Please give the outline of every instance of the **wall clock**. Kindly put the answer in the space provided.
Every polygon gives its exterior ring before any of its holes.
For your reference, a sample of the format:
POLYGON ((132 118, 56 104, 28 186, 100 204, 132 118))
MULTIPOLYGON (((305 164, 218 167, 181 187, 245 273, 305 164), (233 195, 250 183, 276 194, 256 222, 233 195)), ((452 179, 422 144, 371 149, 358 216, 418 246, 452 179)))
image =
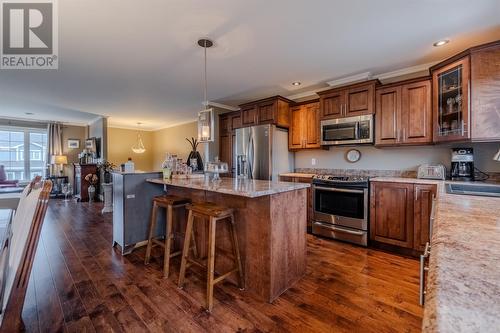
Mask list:
POLYGON ((347 151, 345 157, 348 162, 353 163, 358 162, 361 157, 361 153, 359 150, 355 149, 351 149, 347 151))

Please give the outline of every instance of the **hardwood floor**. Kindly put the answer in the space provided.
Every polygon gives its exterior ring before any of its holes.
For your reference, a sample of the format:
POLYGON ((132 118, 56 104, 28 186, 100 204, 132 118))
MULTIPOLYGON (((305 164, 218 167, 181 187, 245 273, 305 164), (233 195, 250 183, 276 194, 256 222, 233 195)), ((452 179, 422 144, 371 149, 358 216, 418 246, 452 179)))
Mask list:
POLYGON ((230 283, 223 283, 214 288, 215 303, 212 315, 203 311, 205 280, 202 273, 188 270, 184 291, 176 287, 180 260, 173 260, 169 280, 162 279, 160 250, 154 251, 150 266, 143 266, 144 248, 124 257, 111 247, 112 237, 111 215, 100 216, 101 204, 73 203, 53 200, 49 207, 29 284, 23 315, 27 332, 268 332, 420 332, 422 309, 418 304, 418 264, 416 260, 309 236, 307 275, 271 305, 256 300, 230 283))

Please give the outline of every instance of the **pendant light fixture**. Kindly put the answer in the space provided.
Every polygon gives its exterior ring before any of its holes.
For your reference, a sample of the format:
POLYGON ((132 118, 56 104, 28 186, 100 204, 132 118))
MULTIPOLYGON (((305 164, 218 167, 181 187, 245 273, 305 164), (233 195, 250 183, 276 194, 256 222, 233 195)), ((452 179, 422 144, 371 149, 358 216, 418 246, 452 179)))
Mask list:
POLYGON ((207 38, 202 38, 197 41, 199 46, 204 48, 204 101, 205 109, 198 113, 198 142, 214 142, 214 113, 212 108, 209 108, 209 105, 207 97, 207 48, 213 47, 213 41, 207 38))
POLYGON ((140 132, 140 127, 142 123, 138 122, 137 125, 138 125, 138 129, 137 140, 136 145, 132 147, 132 151, 137 154, 141 154, 145 152, 146 150, 143 143, 140 132))

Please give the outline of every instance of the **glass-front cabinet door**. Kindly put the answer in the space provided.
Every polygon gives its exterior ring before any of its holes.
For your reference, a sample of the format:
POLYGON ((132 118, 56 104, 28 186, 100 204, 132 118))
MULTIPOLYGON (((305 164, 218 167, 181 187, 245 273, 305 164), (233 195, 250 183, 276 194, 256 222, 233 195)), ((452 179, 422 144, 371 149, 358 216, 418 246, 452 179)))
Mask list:
POLYGON ((433 98, 434 120, 434 142, 447 141, 458 141, 470 138, 470 119, 469 115, 470 81, 470 64, 469 55, 453 63, 438 69, 432 73, 433 79, 433 98))

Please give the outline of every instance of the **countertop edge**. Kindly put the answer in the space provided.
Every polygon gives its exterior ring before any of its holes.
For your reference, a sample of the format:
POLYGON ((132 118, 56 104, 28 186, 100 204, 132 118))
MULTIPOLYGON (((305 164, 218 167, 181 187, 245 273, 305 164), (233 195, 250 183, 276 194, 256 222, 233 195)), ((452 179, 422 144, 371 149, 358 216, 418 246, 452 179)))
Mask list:
MULTIPOLYGON (((237 196, 249 198, 255 198, 265 196, 270 196, 276 194, 305 189, 309 188, 311 184, 303 183, 277 182, 278 183, 285 183, 289 184, 294 188, 279 188, 260 190, 256 190, 249 192, 239 192, 231 187, 230 189, 226 188, 213 188, 202 186, 196 184, 180 183, 180 181, 176 182, 168 181, 168 182, 161 179, 154 178, 150 178, 145 181, 152 183, 160 185, 172 186, 192 189, 212 192, 217 193, 237 196)), ((268 181, 272 184, 274 182, 268 181)), ((266 182, 264 181, 257 181, 260 182, 266 182)))

